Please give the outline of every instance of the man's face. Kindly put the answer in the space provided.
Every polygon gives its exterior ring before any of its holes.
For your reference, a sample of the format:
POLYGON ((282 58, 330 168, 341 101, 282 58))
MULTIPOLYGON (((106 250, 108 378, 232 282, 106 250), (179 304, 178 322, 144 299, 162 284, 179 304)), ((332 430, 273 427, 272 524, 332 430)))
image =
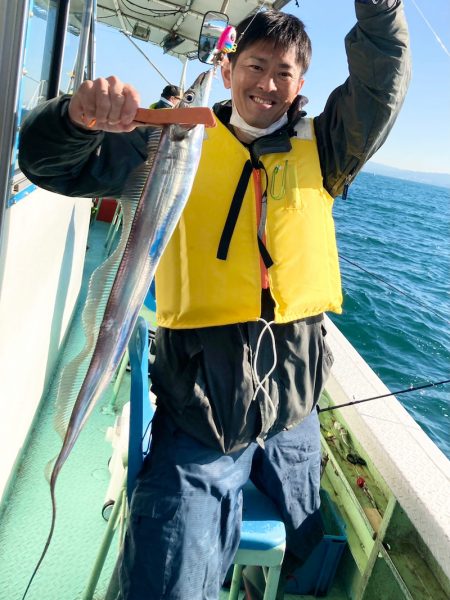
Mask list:
POLYGON ((266 128, 279 119, 288 109, 294 99, 298 94, 303 84, 301 69, 296 58, 296 51, 294 47, 286 51, 273 47, 272 43, 261 41, 250 46, 241 53, 233 65, 227 60, 222 67, 222 75, 225 87, 231 90, 233 101, 239 114, 249 125, 259 128, 266 128))

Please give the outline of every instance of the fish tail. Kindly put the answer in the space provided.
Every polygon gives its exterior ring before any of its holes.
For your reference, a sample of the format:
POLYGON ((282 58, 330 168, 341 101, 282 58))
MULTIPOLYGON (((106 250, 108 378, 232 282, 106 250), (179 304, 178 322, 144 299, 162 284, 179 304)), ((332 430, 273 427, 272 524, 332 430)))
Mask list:
POLYGON ((55 527, 56 517, 56 508, 55 487, 56 479, 58 472, 54 469, 51 477, 50 494, 51 494, 52 510, 51 523, 49 533, 44 546, 43 550, 39 559, 28 582, 27 586, 22 597, 22 600, 26 600, 25 599, 28 593, 35 577, 38 572, 43 561, 46 555, 52 539, 55 527))

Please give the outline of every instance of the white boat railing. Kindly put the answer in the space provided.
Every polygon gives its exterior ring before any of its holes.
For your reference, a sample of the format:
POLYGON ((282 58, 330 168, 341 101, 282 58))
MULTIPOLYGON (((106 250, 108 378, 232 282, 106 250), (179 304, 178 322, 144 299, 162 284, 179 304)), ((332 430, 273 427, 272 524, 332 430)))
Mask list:
MULTIPOLYGON (((412 523, 446 576, 450 578, 450 462, 408 413, 395 397, 393 396, 341 409, 341 413, 354 437, 362 445, 412 523)), ((390 391, 333 323, 327 318, 327 341, 334 355, 335 360, 327 389, 335 404, 386 394, 390 391)))

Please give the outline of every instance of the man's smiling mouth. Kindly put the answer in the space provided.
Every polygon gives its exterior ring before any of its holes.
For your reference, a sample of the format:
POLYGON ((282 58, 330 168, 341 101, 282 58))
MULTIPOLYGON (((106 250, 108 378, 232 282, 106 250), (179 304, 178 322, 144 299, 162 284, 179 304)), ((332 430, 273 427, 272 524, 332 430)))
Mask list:
POLYGON ((251 100, 256 103, 260 105, 272 106, 274 105, 274 101, 269 99, 265 99, 258 96, 250 96, 251 100))

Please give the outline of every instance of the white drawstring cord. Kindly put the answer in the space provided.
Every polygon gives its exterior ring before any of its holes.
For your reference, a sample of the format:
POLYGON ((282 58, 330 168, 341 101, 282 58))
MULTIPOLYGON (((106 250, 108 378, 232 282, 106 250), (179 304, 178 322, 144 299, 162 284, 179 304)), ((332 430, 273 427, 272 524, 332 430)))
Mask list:
POLYGON ((257 385, 253 395, 252 402, 256 397, 260 389, 268 401, 268 405, 271 410, 274 421, 276 417, 276 408, 268 392, 263 386, 275 369, 277 364, 277 356, 275 338, 271 326, 275 321, 267 322, 264 318, 259 318, 258 321, 264 323, 264 326, 259 335, 257 342, 252 368, 257 385), (262 339, 266 331, 270 333, 273 351, 273 364, 262 380, 259 377, 257 370, 257 363, 262 339))

